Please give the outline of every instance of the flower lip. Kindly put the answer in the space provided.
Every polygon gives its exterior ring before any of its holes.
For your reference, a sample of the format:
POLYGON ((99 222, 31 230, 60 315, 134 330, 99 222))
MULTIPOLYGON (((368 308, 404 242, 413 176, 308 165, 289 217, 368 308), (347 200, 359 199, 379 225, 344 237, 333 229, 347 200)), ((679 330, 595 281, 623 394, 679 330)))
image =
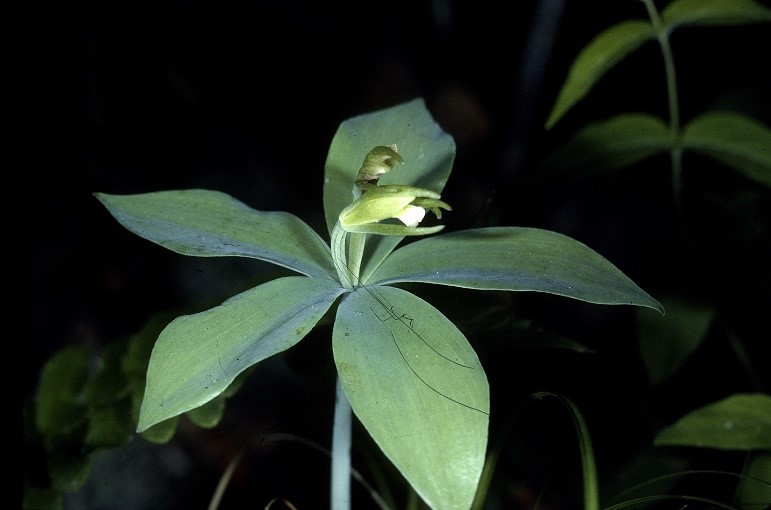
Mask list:
POLYGON ((408 205, 402 208, 403 209, 394 215, 408 227, 416 227, 422 221, 427 211, 422 207, 411 205, 408 205))

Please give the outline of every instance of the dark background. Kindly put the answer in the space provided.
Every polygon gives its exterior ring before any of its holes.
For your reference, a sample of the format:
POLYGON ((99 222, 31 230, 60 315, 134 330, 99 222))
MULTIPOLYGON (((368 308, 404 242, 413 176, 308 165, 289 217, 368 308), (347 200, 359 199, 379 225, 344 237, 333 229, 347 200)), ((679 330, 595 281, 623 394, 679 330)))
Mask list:
MULTIPOLYGON (((323 233, 321 187, 327 148, 341 120, 422 96, 437 121, 458 143, 457 161, 443 198, 455 207, 446 220, 449 229, 494 225, 534 226, 566 233, 600 252, 652 294, 675 287, 719 303, 723 320, 755 356, 768 338, 769 191, 712 162, 685 157, 684 202, 693 243, 684 245, 674 220, 668 158, 655 158, 609 176, 569 183, 537 178, 538 163, 584 123, 627 111, 646 111, 667 118, 663 68, 658 47, 651 42, 618 66, 550 132, 542 128, 573 58, 600 30, 630 17, 646 18, 643 5, 633 1, 464 2, 447 0, 364 3, 271 2, 145 2, 52 4, 34 1, 34 25, 23 39, 25 128, 30 127, 29 167, 22 171, 24 210, 24 399, 32 398, 42 364, 59 348, 73 343, 99 347, 139 330, 155 312, 205 308, 224 299, 271 269, 258 261, 184 258, 136 237, 118 225, 91 194, 97 191, 120 194, 204 187, 226 192, 257 209, 291 211, 323 233)), ((735 392, 762 390, 744 371, 718 327, 680 373, 664 387, 649 387, 637 350, 633 310, 592 306, 549 296, 513 296, 512 312, 597 350, 592 355, 558 350, 518 349, 478 350, 491 382, 493 400, 492 433, 510 409, 535 390, 555 391, 577 401, 590 423, 605 484, 622 487, 644 479, 631 466, 650 453, 651 436, 685 412, 735 392)), ((172 443, 161 448, 133 445, 95 465, 93 483, 70 499, 71 508, 205 508, 225 464, 255 432, 292 432, 328 446, 333 390, 328 343, 322 332, 281 360, 266 362, 231 403, 222 426, 207 432, 185 425, 172 443)), ((684 121, 707 109, 732 108, 771 125, 770 73, 761 56, 771 41, 767 26, 684 28, 673 35, 684 121)), ((496 490, 502 508, 518 508, 545 487, 546 506, 569 508, 578 491, 577 452, 568 416, 544 405, 513 434, 496 490)), ((253 451, 231 486, 221 508, 264 507, 272 497, 285 497, 303 509, 326 507, 327 458, 302 446, 263 447, 253 451)), ((670 462, 714 464, 740 470, 740 457, 687 451, 665 458, 670 462)), ((439 308, 452 315, 468 296, 451 294, 439 308)))

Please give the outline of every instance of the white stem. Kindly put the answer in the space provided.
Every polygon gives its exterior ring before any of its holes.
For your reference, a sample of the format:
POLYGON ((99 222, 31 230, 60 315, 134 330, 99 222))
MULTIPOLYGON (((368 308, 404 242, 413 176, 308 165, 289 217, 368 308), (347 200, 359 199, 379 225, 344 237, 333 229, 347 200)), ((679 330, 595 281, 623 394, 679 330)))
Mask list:
POLYGON ((336 387, 336 393, 333 428, 332 447, 331 476, 330 510, 350 510, 350 503, 351 458, 350 457, 351 445, 352 409, 338 377, 336 387))

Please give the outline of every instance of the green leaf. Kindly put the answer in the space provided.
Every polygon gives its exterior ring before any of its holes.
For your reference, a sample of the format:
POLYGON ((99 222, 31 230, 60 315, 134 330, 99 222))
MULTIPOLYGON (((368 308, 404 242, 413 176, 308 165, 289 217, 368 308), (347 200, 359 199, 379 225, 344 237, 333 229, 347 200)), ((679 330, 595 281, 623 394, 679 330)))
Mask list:
POLYGON ((69 455, 65 454, 53 455, 48 459, 48 472, 51 477, 53 486, 57 491, 64 492, 72 492, 82 487, 86 482, 90 474, 90 460, 88 456, 84 455, 72 455, 70 451, 69 455))
MULTIPOLYGON (((332 140, 325 165, 324 194, 324 211, 330 237, 341 211, 353 201, 353 184, 366 155, 376 146, 397 144, 398 152, 404 160, 404 164, 399 165, 381 178, 379 184, 396 184, 416 186, 441 193, 449 177, 455 157, 455 143, 451 135, 443 131, 430 114, 422 97, 392 107, 350 118, 342 122, 332 140)), ((401 240, 402 236, 373 236, 368 241, 360 280, 365 282, 367 277, 401 240)))
POLYGON ((750 458, 745 467, 743 475, 749 477, 741 479, 737 492, 737 501, 741 510, 768 510, 768 504, 771 500, 771 451, 762 451, 753 453, 750 458))
POLYGON ((178 415, 162 421, 140 432, 142 438, 150 442, 157 444, 164 444, 168 442, 173 438, 180 420, 180 416, 178 415))
POLYGON ((63 501, 62 494, 58 491, 50 487, 41 488, 33 486, 25 481, 23 487, 23 497, 22 506, 23 510, 63 510, 63 501))
POLYGON ((100 355, 101 368, 98 374, 85 386, 85 397, 88 404, 88 429, 84 440, 85 444, 95 449, 102 448, 116 447, 125 443, 133 433, 136 425, 136 414, 132 413, 131 390, 131 380, 124 370, 124 364, 131 342, 128 338, 109 343, 100 355))
POLYGON ((144 384, 148 365, 152 350, 156 340, 163 330, 176 316, 167 312, 154 315, 146 322, 142 329, 131 337, 124 357, 122 361, 122 367, 123 371, 131 382, 132 386, 141 387, 142 393, 144 390, 144 384))
POLYGON ((661 431, 654 440, 656 446, 687 446, 728 450, 737 450, 746 451, 771 449, 771 395, 760 393, 736 394, 687 414, 675 423, 661 431))
POLYGON ((94 448, 108 448, 120 446, 126 443, 134 430, 135 420, 131 412, 131 402, 128 397, 111 405, 105 405, 89 408, 89 425, 84 444, 94 448))
POLYGON ((201 406, 188 411, 185 415, 194 423, 200 427, 205 428, 212 428, 218 424, 224 412, 225 406, 225 399, 220 395, 201 406))
POLYGON ((533 291, 549 293, 599 304, 633 305, 644 306, 663 312, 662 306, 607 260, 587 246, 565 235, 540 229, 515 227, 494 227, 459 231, 419 240, 396 250, 373 274, 372 283, 383 284, 402 282, 417 282, 439 284, 481 290, 533 291))
POLYGON ((664 317, 652 313, 648 310, 639 309, 637 313, 639 332, 639 346, 642 360, 647 371, 650 382, 655 385, 661 383, 674 374, 701 344, 717 311, 713 305, 690 298, 678 296, 666 296, 660 300, 667 312, 664 317))
POLYGON ((724 112, 709 112, 695 118, 685 126, 683 133, 683 147, 715 159, 736 170, 748 178, 771 188, 771 130, 760 122, 740 114, 726 111, 724 112))
POLYGON ((183 255, 206 257, 239 256, 264 260, 310 276, 325 278, 336 278, 329 248, 319 235, 300 219, 290 213, 257 211, 223 192, 193 189, 167 191, 130 195, 112 195, 101 193, 94 194, 122 225, 137 235, 183 255))
POLYGON ((700 25, 704 26, 725 25, 735 25, 767 21, 771 21, 771 10, 752 0, 673 0, 662 12, 662 19, 667 29, 671 30, 682 25, 700 25))
POLYGON ((340 303, 333 332, 333 350, 340 381, 355 414, 382 450, 430 507, 437 509, 468 509, 473 499, 484 462, 488 434, 489 389, 485 373, 473 349, 460 331, 433 306, 404 290, 389 287, 365 286, 347 295, 340 303))
POLYGON ((224 391, 240 373, 256 363, 293 346, 307 334, 344 290, 337 283, 330 280, 296 276, 280 278, 258 286, 231 298, 220 305, 204 312, 177 318, 161 333, 153 350, 147 374, 145 395, 141 407, 138 428, 140 432, 161 421, 203 405, 224 391))
POLYGON ((36 395, 35 422, 37 428, 43 436, 49 438, 67 434, 74 429, 83 425, 86 413, 86 409, 84 392, 88 379, 89 350, 85 347, 72 345, 64 348, 56 353, 47 361, 42 370, 36 395))
POLYGON ((219 395, 204 405, 189 411, 185 414, 191 421, 200 427, 205 428, 214 428, 220 421, 225 411, 226 400, 232 396, 238 391, 252 371, 251 369, 247 369, 239 374, 231 384, 219 395))
POLYGON ((542 164, 538 174, 547 174, 550 178, 565 181, 589 176, 612 170, 622 169, 657 154, 670 150, 673 146, 673 140, 667 125, 660 119, 652 115, 640 113, 633 113, 616 116, 602 121, 589 124, 553 152, 542 164))
POLYGON ((578 55, 569 69, 568 76, 559 93, 554 106, 546 122, 546 129, 553 127, 565 114, 572 107, 588 94, 591 89, 607 72, 628 55, 656 36, 654 29, 648 21, 640 20, 628 20, 608 28, 597 35, 578 55))
POLYGON ((101 368, 98 374, 87 385, 85 389, 86 401, 92 406, 102 406, 107 405, 123 397, 127 396, 130 390, 130 382, 123 370, 123 362, 129 344, 128 340, 118 340, 107 345, 100 356, 101 368))

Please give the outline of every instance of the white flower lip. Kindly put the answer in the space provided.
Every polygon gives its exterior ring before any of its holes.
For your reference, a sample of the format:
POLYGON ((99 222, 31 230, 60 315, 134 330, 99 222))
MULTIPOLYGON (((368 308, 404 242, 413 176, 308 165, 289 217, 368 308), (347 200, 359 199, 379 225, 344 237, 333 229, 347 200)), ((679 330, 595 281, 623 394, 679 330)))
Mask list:
POLYGON ((427 211, 422 207, 411 205, 407 205, 394 216, 408 227, 416 227, 422 221, 427 211))

